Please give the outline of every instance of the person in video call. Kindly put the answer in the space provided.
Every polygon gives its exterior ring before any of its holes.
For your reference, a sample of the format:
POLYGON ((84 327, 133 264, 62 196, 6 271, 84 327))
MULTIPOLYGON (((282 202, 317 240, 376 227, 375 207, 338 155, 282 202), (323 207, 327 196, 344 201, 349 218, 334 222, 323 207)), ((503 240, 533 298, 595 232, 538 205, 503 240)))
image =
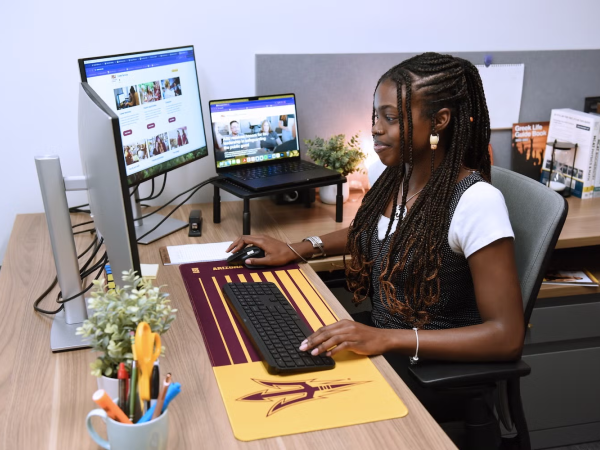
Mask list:
MULTIPOLYGON (((373 307, 369 315, 355 314, 357 321, 343 320, 320 329, 298 345, 299 349, 314 354, 335 355, 344 350, 364 355, 384 355, 437 420, 453 420, 443 415, 457 407, 444 408, 441 394, 420 387, 406 374, 410 358, 415 356, 418 341, 418 359, 462 361, 515 360, 520 357, 524 336, 524 320, 520 288, 514 256, 514 236, 502 194, 491 185, 491 169, 489 152, 490 122, 481 80, 477 68, 468 61, 447 55, 425 53, 402 62, 382 75, 375 89, 372 114, 372 133, 375 151, 386 169, 365 196, 349 228, 320 236, 326 255, 347 254, 352 258, 344 261, 347 284, 357 304, 368 300, 373 307)), ((309 241, 287 244, 268 236, 240 236, 227 250, 236 252, 251 243, 265 250, 265 258, 247 258, 246 264, 276 266, 311 258, 313 254, 320 254, 309 241)))
POLYGON ((263 139, 260 143, 262 148, 268 149, 272 151, 276 146, 281 145, 282 142, 276 132, 271 129, 271 125, 268 120, 264 120, 261 125, 261 132, 265 135, 263 139))
POLYGON ((178 147, 182 146, 183 144, 181 133, 181 130, 177 130, 177 143, 178 147))
POLYGON ((130 89, 129 101, 124 104, 124 106, 128 107, 137 106, 140 104, 139 94, 135 90, 134 86, 131 86, 130 89))

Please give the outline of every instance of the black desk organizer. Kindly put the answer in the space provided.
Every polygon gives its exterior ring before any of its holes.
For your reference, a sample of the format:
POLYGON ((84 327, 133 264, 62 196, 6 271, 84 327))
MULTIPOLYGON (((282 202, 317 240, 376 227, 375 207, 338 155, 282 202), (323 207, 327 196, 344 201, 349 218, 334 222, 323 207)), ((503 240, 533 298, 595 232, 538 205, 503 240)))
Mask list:
MULTIPOLYGON (((214 185, 213 210, 213 223, 220 223, 221 219, 220 202, 221 202, 220 193, 221 189, 243 199, 243 234, 248 236, 251 232, 251 227, 250 222, 251 218, 250 209, 250 199, 306 189, 320 187, 335 184, 337 184, 336 209, 336 222, 342 222, 343 218, 343 207, 342 184, 348 180, 344 177, 334 180, 326 180, 302 183, 291 186, 259 191, 254 191, 248 190, 225 179, 217 180, 211 183, 214 185)), ((310 195, 305 195, 304 202, 305 207, 310 208, 310 195)))

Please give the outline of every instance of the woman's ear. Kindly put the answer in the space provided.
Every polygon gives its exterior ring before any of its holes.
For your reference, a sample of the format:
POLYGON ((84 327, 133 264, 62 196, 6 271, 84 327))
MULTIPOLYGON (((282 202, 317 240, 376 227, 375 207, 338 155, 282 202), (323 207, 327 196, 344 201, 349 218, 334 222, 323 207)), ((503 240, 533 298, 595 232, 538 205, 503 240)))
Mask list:
POLYGON ((442 133, 446 129, 450 122, 451 118, 451 110, 448 108, 441 108, 435 115, 435 131, 438 133, 442 133))

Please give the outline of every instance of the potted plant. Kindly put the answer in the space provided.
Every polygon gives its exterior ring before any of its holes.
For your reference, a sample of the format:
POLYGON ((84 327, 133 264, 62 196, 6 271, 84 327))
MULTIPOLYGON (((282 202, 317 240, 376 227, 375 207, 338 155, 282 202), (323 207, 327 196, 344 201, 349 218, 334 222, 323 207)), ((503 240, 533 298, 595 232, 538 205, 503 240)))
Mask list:
MULTIPOLYGON (((358 134, 352 136, 348 142, 346 142, 344 133, 330 137, 328 141, 316 136, 313 140, 303 140, 307 147, 307 155, 317 164, 334 170, 345 176, 360 170, 359 165, 367 156, 361 151, 358 134)), ((319 191, 322 203, 336 204, 337 185, 333 185, 321 187, 319 191)), ((343 201, 346 202, 349 196, 349 183, 343 183, 343 201)))
MULTIPOLYGON (((107 289, 103 280, 94 281, 94 287, 92 291, 89 306, 92 311, 91 316, 75 331, 89 341, 93 351, 101 353, 91 365, 93 375, 98 377, 98 386, 107 391, 112 398, 116 397, 118 392, 117 369, 119 363, 124 362, 130 371, 133 356, 131 347, 130 332, 136 332, 138 323, 143 321, 149 324, 152 331, 161 335, 167 331, 175 318, 176 309, 171 308, 167 293, 160 292, 160 287, 153 287, 151 282, 138 276, 134 271, 123 273, 122 279, 126 282, 123 288, 107 289)), ((163 345, 161 353, 165 353, 163 345)))

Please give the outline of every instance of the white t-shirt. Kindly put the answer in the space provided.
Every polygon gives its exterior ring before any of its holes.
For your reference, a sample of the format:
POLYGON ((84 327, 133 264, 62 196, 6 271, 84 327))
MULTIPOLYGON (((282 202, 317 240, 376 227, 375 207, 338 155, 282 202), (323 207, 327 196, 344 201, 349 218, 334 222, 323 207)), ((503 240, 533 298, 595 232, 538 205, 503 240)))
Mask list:
MULTIPOLYGON (((449 246, 455 253, 463 255, 467 258, 482 248, 501 238, 510 237, 515 238, 510 222, 507 208, 502 194, 499 190, 488 183, 482 182, 477 182, 467 189, 462 195, 456 208, 450 224, 448 239, 449 246)), ((380 240, 384 239, 390 219, 382 215, 378 223, 378 236, 380 240)), ((397 225, 397 218, 392 225, 392 231, 397 225)))

